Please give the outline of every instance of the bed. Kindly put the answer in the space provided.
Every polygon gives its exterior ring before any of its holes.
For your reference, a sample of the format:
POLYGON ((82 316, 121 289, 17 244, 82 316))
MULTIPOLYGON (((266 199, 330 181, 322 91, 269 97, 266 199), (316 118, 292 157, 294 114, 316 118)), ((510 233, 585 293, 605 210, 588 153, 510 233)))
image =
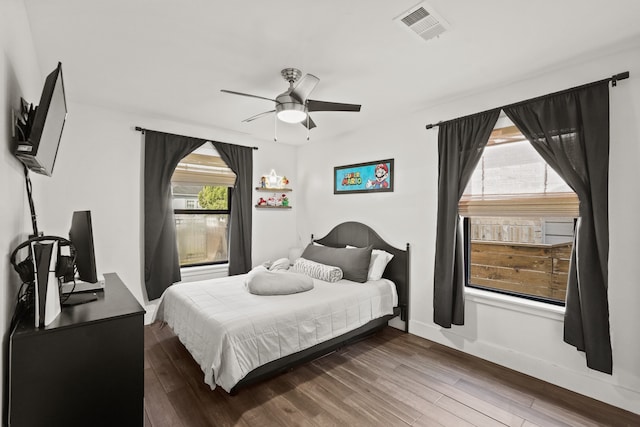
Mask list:
MULTIPOLYGON (((262 274, 258 266, 248 274, 197 282, 175 284, 166 290, 158 309, 157 318, 167 323, 203 370, 205 382, 212 388, 219 386, 233 395, 242 388, 286 371, 299 364, 314 359, 367 336, 385 327, 391 318, 398 316, 408 324, 409 269, 409 245, 404 249, 399 249, 387 243, 371 228, 359 222, 345 222, 335 227, 325 236, 319 239, 311 237, 313 249, 330 252, 335 248, 371 248, 394 255, 379 279, 359 283, 344 279, 331 283, 313 278, 312 289, 288 295, 255 295, 247 291, 253 275, 262 274)), ((346 249, 334 249, 337 253, 346 249)))

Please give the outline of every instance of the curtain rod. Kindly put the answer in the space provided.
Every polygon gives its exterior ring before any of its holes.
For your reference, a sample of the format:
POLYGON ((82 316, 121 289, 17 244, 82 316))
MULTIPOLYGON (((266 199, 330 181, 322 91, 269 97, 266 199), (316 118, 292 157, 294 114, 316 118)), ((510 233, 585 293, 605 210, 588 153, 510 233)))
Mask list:
MULTIPOLYGON (((630 74, 628 71, 616 74, 609 78, 594 82, 578 86, 549 94, 510 104, 505 105, 497 108, 502 109, 513 107, 526 103, 543 99, 549 97, 559 95, 605 82, 612 82, 612 87, 617 86, 617 81, 629 78, 630 74)), ((461 117, 426 125, 426 130, 431 129, 442 124, 448 123, 462 118, 469 117, 485 113, 497 109, 493 108, 482 112, 476 113, 461 117)))
MULTIPOLYGON (((135 130, 143 133, 141 134, 144 134, 147 130, 151 130, 152 129, 148 129, 137 126, 135 126, 135 130)), ((181 135, 165 132, 160 131, 156 131, 154 132, 164 133, 170 135, 180 136, 184 136, 185 135, 181 135)), ((208 141, 214 141, 210 139, 200 138, 190 137, 188 138, 201 139, 208 141)), ((254 150, 258 150, 259 148, 255 146, 252 146, 254 147, 250 147, 254 150)))

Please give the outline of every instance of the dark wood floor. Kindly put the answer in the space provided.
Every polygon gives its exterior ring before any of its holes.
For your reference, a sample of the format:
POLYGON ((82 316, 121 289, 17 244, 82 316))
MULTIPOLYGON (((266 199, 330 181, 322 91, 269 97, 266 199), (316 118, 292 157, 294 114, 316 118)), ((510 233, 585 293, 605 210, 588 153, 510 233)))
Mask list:
POLYGON ((169 328, 154 324, 145 327, 145 413, 147 426, 444 426, 640 426, 640 416, 613 407, 409 334, 388 327, 374 336, 272 379, 243 390, 231 397, 219 387, 212 392, 203 382, 203 373, 169 328))

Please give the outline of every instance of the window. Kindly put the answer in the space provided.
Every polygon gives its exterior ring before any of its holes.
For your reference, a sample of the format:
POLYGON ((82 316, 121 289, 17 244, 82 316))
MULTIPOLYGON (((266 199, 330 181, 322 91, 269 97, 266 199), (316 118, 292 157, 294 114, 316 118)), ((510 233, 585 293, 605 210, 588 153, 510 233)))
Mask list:
POLYGON ((213 148, 206 144, 181 160, 173 174, 172 181, 173 205, 180 267, 223 263, 228 262, 228 229, 233 185, 235 181, 235 175, 218 155, 213 148))
POLYGON ((574 192, 541 157, 515 126, 507 126, 494 130, 459 204, 459 213, 464 217, 467 267, 467 286, 564 305, 568 269, 572 246, 575 219, 578 215, 578 199, 574 192))

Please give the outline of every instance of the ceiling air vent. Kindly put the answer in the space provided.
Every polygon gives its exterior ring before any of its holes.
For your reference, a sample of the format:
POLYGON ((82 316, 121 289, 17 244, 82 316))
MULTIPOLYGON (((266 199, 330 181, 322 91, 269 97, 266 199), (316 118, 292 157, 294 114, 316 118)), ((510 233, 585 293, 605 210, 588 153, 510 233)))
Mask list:
POLYGON ((403 26, 410 29, 426 41, 440 35, 446 31, 450 26, 444 19, 434 12, 432 8, 425 2, 422 2, 402 14, 395 19, 403 26))

